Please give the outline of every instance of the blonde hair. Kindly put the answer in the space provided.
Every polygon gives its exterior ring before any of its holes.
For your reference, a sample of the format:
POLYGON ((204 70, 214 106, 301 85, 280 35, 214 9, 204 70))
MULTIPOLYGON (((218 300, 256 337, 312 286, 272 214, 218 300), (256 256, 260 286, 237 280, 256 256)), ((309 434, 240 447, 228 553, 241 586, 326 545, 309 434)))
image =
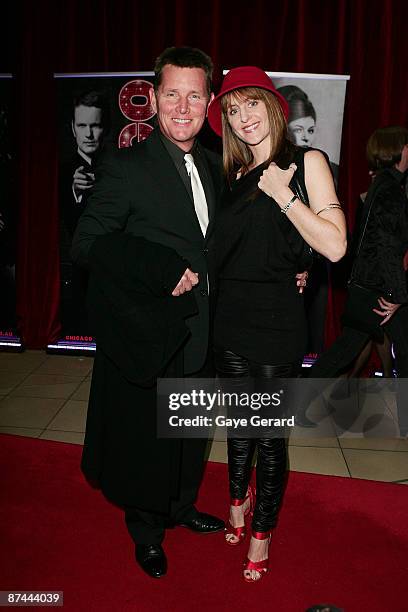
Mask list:
POLYGON ((286 119, 281 104, 275 95, 267 90, 256 87, 245 87, 228 92, 221 98, 222 120, 223 160, 224 170, 228 180, 231 180, 234 172, 238 166, 242 175, 246 174, 253 161, 253 155, 248 145, 238 138, 231 128, 228 119, 228 109, 233 99, 244 100, 248 99, 255 100, 262 100, 265 104, 269 122, 270 134, 270 153, 266 162, 269 163, 275 160, 281 151, 287 139, 287 126, 286 119))

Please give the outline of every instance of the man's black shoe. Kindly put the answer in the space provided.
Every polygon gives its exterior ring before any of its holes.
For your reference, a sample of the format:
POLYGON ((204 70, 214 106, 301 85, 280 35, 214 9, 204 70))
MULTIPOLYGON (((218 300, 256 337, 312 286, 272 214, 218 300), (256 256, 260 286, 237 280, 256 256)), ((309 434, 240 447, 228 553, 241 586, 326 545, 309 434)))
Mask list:
POLYGON ((220 519, 209 514, 205 513, 197 512, 194 517, 182 520, 179 524, 181 526, 186 527, 195 532, 204 534, 217 532, 223 530, 225 527, 225 523, 220 519))
POLYGON ((137 544, 135 552, 136 560, 144 571, 150 576, 154 578, 159 578, 165 575, 167 571, 167 560, 165 554, 161 545, 151 544, 149 545, 137 544))

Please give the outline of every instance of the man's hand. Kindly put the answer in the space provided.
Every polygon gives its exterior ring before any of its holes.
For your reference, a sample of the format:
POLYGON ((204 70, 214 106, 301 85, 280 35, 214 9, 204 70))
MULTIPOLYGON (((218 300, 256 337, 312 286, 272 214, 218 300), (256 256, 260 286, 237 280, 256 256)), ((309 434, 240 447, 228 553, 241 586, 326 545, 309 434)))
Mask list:
POLYGON ((402 304, 397 304, 389 302, 382 297, 381 296, 378 300, 381 309, 372 309, 375 313, 383 317, 383 321, 380 324, 381 326, 388 322, 401 305, 402 304))
POLYGON ((72 186, 75 193, 78 196, 82 195, 83 192, 93 187, 95 180, 95 176, 93 173, 85 171, 84 166, 79 166, 75 171, 73 177, 73 181, 72 186))
POLYGON ((297 283, 296 283, 299 288, 299 293, 302 294, 307 284, 308 272, 309 271, 304 271, 304 272, 296 274, 297 283))
POLYGON ((182 294, 187 291, 190 291, 193 287, 193 286, 197 285, 199 281, 198 274, 193 272, 188 268, 187 268, 172 293, 172 296, 178 296, 182 294))

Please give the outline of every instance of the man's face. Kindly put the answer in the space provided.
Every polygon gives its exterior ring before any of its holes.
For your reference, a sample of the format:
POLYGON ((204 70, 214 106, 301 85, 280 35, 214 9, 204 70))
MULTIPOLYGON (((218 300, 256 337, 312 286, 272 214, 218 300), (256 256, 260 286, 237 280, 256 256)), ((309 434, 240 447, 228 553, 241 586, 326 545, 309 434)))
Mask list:
POLYGON ((92 157, 101 145, 104 129, 102 125, 102 109, 95 107, 89 107, 80 105, 75 108, 74 117, 72 124, 72 130, 78 146, 78 149, 84 153, 84 154, 92 157))
POLYGON ((201 129, 205 120, 208 104, 213 95, 209 96, 207 92, 205 71, 200 68, 184 68, 171 65, 165 65, 162 72, 162 80, 156 94, 150 89, 150 101, 153 109, 157 114, 160 129, 167 138, 186 152, 190 151, 194 143, 195 138, 201 129))

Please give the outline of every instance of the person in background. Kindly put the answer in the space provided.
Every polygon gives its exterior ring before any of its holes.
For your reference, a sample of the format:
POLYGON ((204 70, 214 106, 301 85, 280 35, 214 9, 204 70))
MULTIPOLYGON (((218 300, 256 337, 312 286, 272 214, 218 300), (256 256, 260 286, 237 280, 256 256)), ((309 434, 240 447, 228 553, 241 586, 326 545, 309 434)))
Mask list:
MULTIPOLYGON (((393 378, 393 359, 391 347, 391 343, 385 331, 382 340, 369 340, 356 359, 351 370, 347 373, 347 377, 352 378, 359 376, 366 365, 374 348, 378 355, 381 362, 383 378, 393 378)), ((350 253, 352 258, 355 254, 356 250, 358 246, 357 242, 357 238, 360 234, 361 229, 362 215, 367 192, 360 194, 356 212, 354 228, 350 246, 350 253)), ((367 158, 369 169, 369 175, 372 182, 376 177, 376 162, 369 146, 367 149, 367 158)))
MULTIPOLYGON (((364 321, 343 319, 343 332, 315 363, 309 372, 310 378, 334 378, 347 370, 373 336, 381 342, 384 332, 394 345, 396 374, 400 379, 397 386, 397 401, 400 435, 404 437, 408 432, 408 412, 406 408, 408 393, 406 382, 408 375, 408 294, 404 260, 408 247, 408 204, 404 186, 408 169, 408 129, 400 126, 389 126, 374 130, 367 143, 367 156, 370 167, 375 171, 375 177, 367 193, 361 216, 360 231, 356 241, 358 245, 352 271, 352 280, 360 289, 379 292, 378 305, 372 310, 377 316, 375 328, 370 332, 364 321)), ((305 412, 298 415, 298 424, 307 427, 315 427, 316 423, 310 420, 305 412)))

